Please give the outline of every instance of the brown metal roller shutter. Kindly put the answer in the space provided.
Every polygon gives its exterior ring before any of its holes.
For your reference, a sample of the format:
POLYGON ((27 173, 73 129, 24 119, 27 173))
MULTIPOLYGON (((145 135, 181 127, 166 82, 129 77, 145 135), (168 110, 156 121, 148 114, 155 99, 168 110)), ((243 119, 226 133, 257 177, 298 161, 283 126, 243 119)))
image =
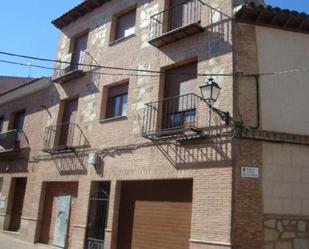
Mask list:
POLYGON ((176 180, 174 181, 159 181, 137 182, 127 182, 123 183, 122 188, 120 208, 119 225, 117 247, 119 249, 185 249, 189 249, 189 242, 191 226, 192 196, 192 180, 176 180))

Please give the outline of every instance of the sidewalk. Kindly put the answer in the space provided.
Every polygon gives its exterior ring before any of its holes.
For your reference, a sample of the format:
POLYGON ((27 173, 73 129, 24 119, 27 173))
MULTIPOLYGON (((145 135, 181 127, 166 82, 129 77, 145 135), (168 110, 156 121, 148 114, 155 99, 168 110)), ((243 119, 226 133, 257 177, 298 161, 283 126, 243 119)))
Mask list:
POLYGON ((35 244, 31 243, 15 238, 14 238, 9 235, 3 234, 5 233, 0 233, 0 249, 54 249, 55 247, 47 245, 41 244, 35 244))

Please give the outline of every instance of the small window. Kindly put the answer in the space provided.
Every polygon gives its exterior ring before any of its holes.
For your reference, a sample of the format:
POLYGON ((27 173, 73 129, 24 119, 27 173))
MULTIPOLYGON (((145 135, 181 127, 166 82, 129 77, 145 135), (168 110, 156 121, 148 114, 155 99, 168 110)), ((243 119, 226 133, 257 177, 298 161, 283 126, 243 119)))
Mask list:
POLYGON ((128 83, 124 83, 122 84, 110 87, 108 90, 107 108, 106 113, 106 118, 111 118, 118 117, 127 116, 127 111, 128 91, 128 83))
POLYGON ((116 27, 114 40, 117 40, 122 38, 127 37, 135 33, 135 29, 136 13, 136 9, 132 10, 131 11, 117 17, 116 23, 116 27))
POLYGON ((4 132, 3 131, 4 120, 4 116, 1 116, 0 119, 0 133, 4 132))

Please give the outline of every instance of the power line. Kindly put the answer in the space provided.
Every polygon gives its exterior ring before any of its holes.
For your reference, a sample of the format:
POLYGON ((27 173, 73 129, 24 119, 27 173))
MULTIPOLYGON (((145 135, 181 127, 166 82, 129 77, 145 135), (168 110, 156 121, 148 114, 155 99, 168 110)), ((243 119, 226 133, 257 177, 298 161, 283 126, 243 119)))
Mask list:
POLYGON ((223 74, 219 73, 209 74, 189 73, 168 73, 164 71, 153 70, 145 69, 139 69, 131 68, 117 67, 98 65, 94 65, 81 63, 77 63, 59 60, 48 59, 44 58, 30 56, 26 55, 22 55, 13 53, 3 52, 5 51, 0 51, 0 55, 1 54, 14 57, 29 59, 47 62, 62 63, 70 65, 78 66, 82 66, 98 69, 120 70, 125 71, 140 72, 144 73, 165 74, 184 75, 205 76, 237 76, 234 74, 223 74))
MULTIPOLYGON (((100 72, 96 72, 92 71, 90 72, 86 72, 89 73, 103 75, 120 76, 139 76, 156 77, 160 77, 160 75, 150 75, 140 74, 136 74, 124 73, 126 74, 118 73, 114 73, 100 72)), ((66 71, 63 69, 50 67, 37 65, 36 64, 32 64, 31 67, 44 69, 60 71, 66 71)), ((21 66, 29 67, 29 64, 16 62, 5 60, 0 60, 0 63, 4 63, 21 66)))
MULTIPOLYGON (((86 64, 80 63, 75 63, 66 61, 49 59, 17 54, 0 51, 0 54, 16 57, 47 62, 62 63, 70 65, 83 66, 93 68, 95 68, 88 73, 96 74, 118 76, 133 76, 156 77, 160 77, 161 74, 170 75, 179 75, 202 76, 222 76, 231 77, 238 76, 242 77, 259 76, 267 76, 284 74, 302 72, 309 72, 309 68, 295 69, 289 69, 281 71, 269 72, 261 73, 253 75, 254 74, 234 73, 229 74, 213 73, 172 73, 164 71, 160 71, 144 69, 135 69, 131 68, 117 67, 97 65, 86 64), (94 70, 100 70, 102 69, 115 70, 122 71, 126 71, 139 72, 143 74, 123 73, 96 72, 94 70), (152 73, 150 74, 145 74, 143 73, 152 73)), ((57 68, 38 65, 32 63, 32 67, 44 69, 60 71, 64 71, 64 69, 57 68)), ((29 67, 29 64, 17 62, 6 60, 0 60, 0 62, 5 63, 29 67)))
MULTIPOLYGON (((119 73, 99 72, 93 70, 97 70, 107 69, 105 68, 95 68, 97 69, 92 70, 86 73, 89 73, 101 75, 121 76, 136 76, 141 77, 139 76, 146 77, 158 77, 162 76, 159 74, 176 75, 181 75, 200 76, 236 76, 232 74, 216 74, 214 73, 210 74, 206 74, 186 73, 168 73, 163 71, 159 71, 155 74, 144 74, 144 72, 142 69, 142 74, 126 73, 119 73)), ((30 65, 35 68, 48 69, 48 70, 65 71, 65 69, 43 66, 34 64, 30 65)), ((10 64, 29 67, 29 64, 5 60, 0 60, 0 62, 10 64)), ((76 64, 80 66, 84 64, 76 64)), ((70 64, 73 65, 74 63, 70 64)), ((138 68, 136 71, 138 70, 139 72, 138 68)))

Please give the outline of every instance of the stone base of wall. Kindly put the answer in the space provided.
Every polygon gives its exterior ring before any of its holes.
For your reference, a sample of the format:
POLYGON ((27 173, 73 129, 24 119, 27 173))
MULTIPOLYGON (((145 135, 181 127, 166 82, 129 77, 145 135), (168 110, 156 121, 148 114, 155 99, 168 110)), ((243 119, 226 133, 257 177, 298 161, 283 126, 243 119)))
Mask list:
POLYGON ((281 216, 267 216, 264 220, 264 238, 265 244, 264 249, 309 249, 309 217, 303 217, 281 216))

